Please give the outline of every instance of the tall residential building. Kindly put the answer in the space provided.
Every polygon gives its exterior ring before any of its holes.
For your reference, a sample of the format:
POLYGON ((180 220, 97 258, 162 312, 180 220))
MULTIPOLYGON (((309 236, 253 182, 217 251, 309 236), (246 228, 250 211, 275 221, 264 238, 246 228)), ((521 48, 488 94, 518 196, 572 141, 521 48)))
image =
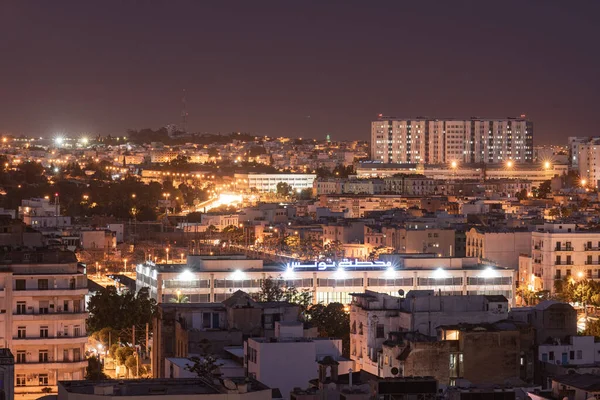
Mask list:
POLYGON ((580 137, 569 137, 569 146, 571 153, 571 166, 579 171, 580 177, 586 182, 584 186, 588 186, 594 188, 598 188, 600 179, 600 137, 588 137, 584 138, 580 137))
POLYGON ((73 252, 47 249, 7 251, 0 253, 0 340, 0 346, 9 348, 15 356, 15 394, 24 399, 41 397, 43 388, 50 387, 56 393, 57 381, 84 379, 87 364, 84 353, 87 340, 85 322, 87 315, 85 308, 85 296, 88 292, 86 275, 78 271, 77 260, 73 252))
POLYGON ((485 163, 494 164, 512 160, 517 163, 527 163, 533 161, 533 123, 523 116, 500 119, 488 119, 473 117, 469 119, 444 118, 440 119, 423 117, 411 118, 400 118, 380 116, 371 126, 371 160, 387 163, 418 163, 429 164, 452 163, 485 163))
POLYGON ((554 282, 568 276, 577 280, 586 279, 600 279, 600 232, 592 230, 578 230, 576 224, 560 223, 547 223, 532 232, 532 270, 531 283, 534 287, 555 292, 554 282))

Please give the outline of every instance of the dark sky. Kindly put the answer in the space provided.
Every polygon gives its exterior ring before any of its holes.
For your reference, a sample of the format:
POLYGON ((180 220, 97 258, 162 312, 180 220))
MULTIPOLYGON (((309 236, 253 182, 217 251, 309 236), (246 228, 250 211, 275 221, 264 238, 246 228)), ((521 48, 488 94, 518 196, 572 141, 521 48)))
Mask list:
POLYGON ((0 2, 0 132, 51 135, 59 131, 71 134, 122 134, 128 128, 159 127, 180 121, 182 88, 188 91, 189 130, 215 132, 246 131, 258 134, 321 137, 330 132, 333 138, 369 140, 370 122, 378 113, 402 116, 510 116, 524 113, 535 122, 535 143, 563 143, 568 135, 598 135, 597 111, 600 103, 600 23, 600 1, 398 1, 140 1, 28 1, 8 0, 0 2))

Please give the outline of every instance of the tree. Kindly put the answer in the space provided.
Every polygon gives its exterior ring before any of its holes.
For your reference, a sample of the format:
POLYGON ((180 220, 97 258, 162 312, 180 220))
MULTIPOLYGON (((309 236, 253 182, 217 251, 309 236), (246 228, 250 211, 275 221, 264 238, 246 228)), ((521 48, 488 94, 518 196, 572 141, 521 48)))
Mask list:
POLYGON ((105 380, 110 378, 103 372, 103 366, 99 359, 95 356, 88 357, 88 365, 86 368, 86 372, 85 379, 94 381, 99 380, 105 380))
POLYGON ((187 364, 185 369, 191 372, 196 374, 200 378, 218 378, 221 374, 219 368, 223 364, 219 364, 214 356, 210 355, 208 355, 201 357, 192 357, 188 359, 193 364, 187 364))
POLYGON ((190 297, 186 296, 179 291, 176 293, 176 297, 174 297, 170 298, 170 302, 173 303, 189 303, 189 298, 190 297))
POLYGON ((346 310, 344 305, 340 303, 329 303, 328 305, 318 304, 314 305, 308 309, 307 314, 309 320, 318 330, 320 337, 332 337, 341 338, 343 342, 343 353, 345 357, 349 357, 350 341, 350 319, 349 314, 346 310))
POLYGON ((600 320, 597 319, 595 320, 588 319, 586 322, 586 327, 583 332, 584 335, 593 336, 597 338, 600 338, 600 320))
POLYGON ((276 186, 276 192, 279 196, 286 197, 290 196, 293 192, 293 188, 288 183, 284 182, 278 182, 276 186))
POLYGON ((540 198, 546 198, 551 192, 551 180, 547 180, 543 182, 542 182, 539 187, 537 191, 537 197, 540 198))
POLYGON ((289 285, 282 279, 275 279, 271 277, 268 277, 261 282, 260 291, 254 295, 256 300, 262 302, 271 302, 284 301, 299 305, 302 316, 312 302, 312 293, 308 290, 299 291, 295 286, 289 285))
POLYGON ((339 241, 336 240, 331 242, 327 244, 323 247, 323 255, 328 258, 333 259, 337 259, 342 257, 344 253, 343 244, 339 241))
POLYGON ((526 190, 525 188, 520 191, 516 193, 516 198, 521 201, 527 199, 528 195, 527 188, 526 190))
POLYGON ((113 338, 113 340, 118 340, 122 343, 131 343, 132 326, 136 326, 136 343, 142 343, 145 338, 145 327, 147 322, 151 326, 153 317, 156 312, 156 301, 150 297, 148 288, 142 288, 137 294, 127 291, 123 293, 119 293, 113 285, 102 289, 90 298, 89 305, 89 317, 87 321, 87 330, 92 333, 103 330, 105 328, 110 328, 119 333, 117 338, 113 338))

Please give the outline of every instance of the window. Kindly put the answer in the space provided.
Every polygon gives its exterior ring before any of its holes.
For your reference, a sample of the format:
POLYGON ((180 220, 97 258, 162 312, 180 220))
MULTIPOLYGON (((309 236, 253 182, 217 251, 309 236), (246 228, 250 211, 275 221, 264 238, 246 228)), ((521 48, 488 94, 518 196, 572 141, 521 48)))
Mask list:
POLYGON ((68 300, 64 300, 63 306, 63 310, 64 312, 68 312, 69 310, 69 302, 68 300))
POLYGON ((43 338, 47 338, 49 333, 48 326, 40 326, 40 337, 43 338))
POLYGON ((48 290, 48 279, 38 279, 38 290, 48 290))
POLYGON ((566 271, 566 275, 569 276, 571 276, 571 269, 567 269, 566 271))
POLYGON ((22 314, 26 314, 26 302, 17 302, 16 314, 20 315, 22 314))
POLYGON ((577 359, 580 360, 582 359, 582 350, 577 350, 577 359))
POLYGON ((20 327, 18 327, 18 338, 26 338, 26 327, 22 326, 20 327))
POLYGON ((24 374, 17 374, 16 377, 16 385, 17 387, 21 387, 26 386, 26 375, 24 374))
POLYGON ((74 325, 74 336, 76 337, 80 337, 81 335, 81 330, 80 326, 76 325, 75 327, 74 325))
POLYGON ((16 279, 15 284, 15 290, 26 290, 26 283, 25 279, 16 279))
POLYGON ((80 303, 78 300, 74 300, 73 303, 73 312, 75 313, 79 313, 81 312, 81 308, 80 303))
POLYGON ((26 363, 26 351, 22 350, 18 350, 20 351, 17 351, 17 355, 16 362, 19 363, 26 363))
POLYGON ((554 353, 555 352, 551 351, 549 353, 549 359, 550 361, 554 361, 555 357, 554 359, 554 353))
POLYGON ((79 348, 73 348, 73 361, 80 361, 81 359, 81 353, 79 348))
POLYGON ((49 310, 49 301, 40 301, 39 304, 39 314, 48 314, 49 310))
POLYGON ((575 352, 574 351, 570 351, 569 358, 570 360, 574 360, 575 356, 575 352))
POLYGON ((385 337, 384 330, 384 325, 382 324, 378 324, 376 328, 376 338, 383 338, 385 337))
POLYGON ((39 378, 39 382, 38 380, 39 386, 47 386, 48 384, 48 374, 39 374, 38 376, 39 378))
POLYGON ((556 279, 561 279, 561 271, 562 270, 558 269, 556 271, 556 279))
POLYGON ((39 353, 39 362, 41 363, 48 362, 48 350, 40 350, 39 353))

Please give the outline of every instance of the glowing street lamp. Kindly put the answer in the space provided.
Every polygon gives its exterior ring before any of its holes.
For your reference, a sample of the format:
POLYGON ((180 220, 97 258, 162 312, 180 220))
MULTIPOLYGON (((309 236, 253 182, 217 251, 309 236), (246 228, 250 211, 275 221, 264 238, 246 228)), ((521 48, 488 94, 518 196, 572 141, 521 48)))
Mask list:
POLYGON ((544 164, 544 169, 549 170, 551 168, 551 164, 550 161, 545 161, 544 164))
POLYGON ((585 187, 587 183, 586 179, 581 179, 581 180, 580 182, 582 187, 585 187))
POLYGON ((451 167, 452 169, 456 169, 458 165, 457 160, 456 162, 455 160, 451 162, 451 167))
POLYGON ((512 160, 508 160, 506 163, 506 167, 510 169, 511 168, 514 166, 514 162, 512 160))
POLYGON ((124 265, 124 272, 128 271, 127 270, 127 264, 128 260, 125 258, 123 259, 124 265))

